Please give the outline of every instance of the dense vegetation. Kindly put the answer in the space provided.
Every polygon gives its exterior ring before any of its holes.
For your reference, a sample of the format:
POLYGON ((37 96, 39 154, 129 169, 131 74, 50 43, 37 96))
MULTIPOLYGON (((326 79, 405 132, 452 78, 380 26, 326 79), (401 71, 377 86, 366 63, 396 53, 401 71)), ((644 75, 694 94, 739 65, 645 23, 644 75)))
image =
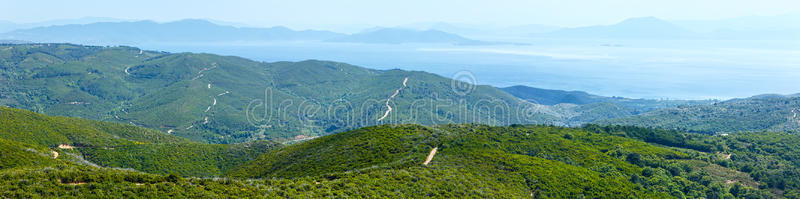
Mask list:
POLYGON ((640 115, 624 118, 620 118, 601 121, 598 123, 607 124, 631 125, 667 129, 672 129, 702 133, 726 133, 742 131, 797 131, 800 127, 800 97, 794 96, 758 96, 750 98, 737 99, 705 105, 683 106, 673 108, 658 110, 640 115))
POLYGON ((450 79, 428 73, 396 70, 373 70, 336 62, 316 61, 263 63, 241 58, 204 54, 153 52, 130 47, 103 47, 62 44, 37 44, 15 45, 0 45, 0 105, 30 110, 38 113, 126 123, 158 130, 194 140, 215 143, 233 143, 266 139, 290 141, 299 135, 310 137, 386 123, 407 123, 434 124, 474 122, 499 125, 514 123, 551 123, 559 119, 550 114, 543 112, 522 113, 530 104, 493 87, 464 85, 463 92, 456 92, 450 79), (386 111, 386 100, 403 85, 405 78, 409 78, 407 84, 390 103, 394 109, 386 119, 378 121, 386 111))
POLYGON ((43 159, 72 159, 89 164, 95 164, 105 167, 128 168, 146 172, 161 174, 176 174, 184 176, 218 176, 238 165, 246 162, 277 145, 264 141, 227 145, 197 143, 186 139, 139 127, 115 123, 93 121, 63 117, 46 116, 23 110, 0 106, 0 142, 10 152, 3 152, 4 160, 3 169, 8 165, 35 165, 43 159), (30 159, 17 153, 31 151, 38 155, 30 159), (61 154, 55 157, 55 153, 61 154))
POLYGON ((595 96, 580 92, 571 92, 520 87, 513 87, 502 90, 494 87, 472 85, 424 72, 393 70, 373 70, 342 63, 312 60, 299 62, 258 62, 237 57, 202 54, 154 52, 131 47, 104 47, 63 44, 0 44, 0 105, 30 110, 39 113, 131 124, 170 133, 197 141, 215 143, 237 143, 255 140, 293 141, 297 138, 324 135, 380 124, 411 123, 430 125, 453 123, 477 123, 493 125, 526 124, 547 124, 576 126, 602 119, 627 117, 659 108, 708 103, 703 101, 641 100, 595 96), (393 108, 387 118, 379 120, 387 110, 386 101, 398 88, 403 88, 389 103, 393 108))
MULTIPOLYGON (((524 126, 494 127, 478 125, 448 125, 432 127, 402 125, 371 127, 329 136, 279 149, 268 153, 229 175, 239 178, 349 180, 359 179, 356 184, 366 190, 372 190, 375 182, 386 182, 386 173, 409 175, 414 178, 396 177, 387 183, 404 195, 387 194, 398 196, 420 196, 415 194, 449 197, 467 196, 498 197, 495 193, 502 193, 507 196, 576 197, 612 197, 742 198, 798 197, 794 179, 798 179, 796 155, 781 155, 786 158, 774 158, 777 154, 794 154, 798 148, 787 148, 776 140, 772 143, 765 143, 772 151, 757 150, 760 154, 735 146, 732 140, 768 138, 751 132, 724 136, 713 136, 625 126, 605 126, 589 125, 579 129, 544 126, 524 126), (430 165, 420 165, 428 151, 437 146, 439 150, 430 165), (407 181, 432 183, 424 187, 406 185, 407 181), (748 154, 752 159, 737 159, 726 154, 748 154), (447 190, 445 196, 438 190, 425 189, 430 186, 447 190), (773 150, 772 145, 784 146, 773 150), (376 178, 362 179, 363 175, 376 178), (756 159, 771 160, 762 163, 756 159), (767 168, 782 167, 774 171, 767 168)), ((795 140, 800 138, 792 134, 776 134, 772 136, 795 140)))
POLYGON ((516 97, 533 103, 545 105, 550 105, 555 112, 559 113, 560 119, 558 124, 570 126, 579 126, 589 122, 594 122, 600 120, 618 118, 625 118, 659 109, 672 108, 680 106, 699 105, 704 105, 716 102, 716 100, 665 100, 643 99, 632 99, 620 97, 609 97, 594 95, 581 91, 566 91, 535 88, 524 86, 510 86, 501 89, 516 97))
POLYGON ((451 198, 455 197, 512 198, 748 198, 798 197, 800 173, 800 135, 784 133, 737 133, 724 136, 717 136, 625 126, 608 126, 588 125, 581 128, 530 125, 516 125, 501 127, 478 125, 441 125, 428 127, 416 125, 385 125, 362 128, 281 147, 266 143, 252 143, 232 145, 201 144, 163 134, 148 136, 134 136, 145 132, 158 133, 137 127, 61 117, 44 116, 18 109, 2 108, 0 112, 10 120, 2 125, 0 177, 0 196, 5 197, 220 197, 298 197, 302 198, 371 196, 451 198), (40 134, 59 139, 34 139, 29 136, 10 136, 16 131, 23 135, 40 134), (429 165, 422 165, 432 148, 438 149, 429 165), (54 146, 65 142, 79 147, 75 149, 65 149, 54 146), (223 174, 234 179, 195 177, 216 176, 223 174), (133 168, 137 171, 107 167, 133 168), (68 130, 66 124, 76 124, 68 130))

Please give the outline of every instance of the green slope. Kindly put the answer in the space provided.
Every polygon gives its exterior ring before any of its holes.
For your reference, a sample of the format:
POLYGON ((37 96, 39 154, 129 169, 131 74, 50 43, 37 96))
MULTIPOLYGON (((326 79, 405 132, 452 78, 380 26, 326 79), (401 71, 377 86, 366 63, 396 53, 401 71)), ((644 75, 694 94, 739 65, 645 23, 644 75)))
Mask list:
POLYGON ((522 86, 513 86, 500 89, 514 96, 536 104, 550 105, 560 116, 561 125, 572 126, 579 126, 587 123, 617 118, 624 118, 666 108, 674 108, 679 106, 700 105, 705 105, 717 102, 716 100, 666 100, 644 99, 632 99, 620 97, 607 97, 595 95, 580 91, 567 91, 544 89, 522 86))
POLYGON ((554 123, 558 118, 546 111, 538 111, 537 107, 490 86, 467 86, 463 96, 454 90, 454 80, 423 72, 392 70, 373 70, 336 62, 316 61, 263 63, 236 57, 205 54, 153 52, 129 47, 99 47, 61 44, 0 45, 0 104, 47 114, 126 123, 158 130, 194 140, 215 143, 232 143, 263 139, 290 141, 299 135, 308 136, 324 135, 383 123, 414 123, 425 124, 464 123, 482 123, 500 125, 516 123, 554 123), (386 102, 399 88, 404 88, 389 102, 393 109, 385 119, 379 120, 387 110, 386 102), (407 85, 403 87, 404 78, 408 78, 407 85))
POLYGON ((180 138, 151 140, 146 137, 132 141, 98 130, 79 130, 97 128, 90 125, 78 125, 74 135, 54 130, 66 123, 80 124, 80 119, 44 116, 17 109, 2 108, 2 113, 17 125, 16 130, 3 129, 0 176, 0 197, 161 197, 334 198, 351 197, 452 198, 456 197, 511 198, 751 198, 796 197, 800 188, 800 157, 800 136, 786 133, 738 133, 725 136, 712 136, 625 126, 607 126, 589 125, 582 128, 516 125, 502 127, 479 125, 385 125, 362 128, 258 152, 258 143, 231 145, 198 144, 180 138), (26 132, 24 126, 34 125, 47 135, 85 146, 74 149, 61 149, 39 144, 44 141, 8 136, 14 132, 26 132), (222 173, 234 178, 183 178, 178 176, 211 176, 222 173), (112 167, 133 168, 134 164, 148 169, 134 169, 157 174, 107 168, 112 167), (423 164, 433 147, 438 151, 427 166, 423 164), (93 132, 94 137, 111 139, 84 139, 81 132, 93 132), (95 167, 82 162, 82 157, 103 167, 95 167), (57 159, 52 158, 53 152, 61 154, 57 159), (179 175, 159 175, 173 172, 179 175))
POLYGON ((659 110, 644 114, 625 118, 611 119, 597 122, 603 124, 609 124, 632 125, 668 129, 677 129, 695 132, 708 133, 727 133, 741 131, 795 131, 800 129, 800 117, 796 116, 800 113, 800 98, 791 96, 772 96, 770 97, 757 97, 732 100, 706 105, 684 106, 674 108, 659 110))
POLYGON ((34 154, 41 155, 54 160, 53 152, 59 153, 58 159, 70 160, 82 163, 95 164, 106 167, 129 168, 140 171, 163 174, 173 173, 185 176, 218 176, 237 165, 244 163, 277 145, 269 142, 258 142, 227 145, 198 143, 182 138, 147 129, 116 123, 101 122, 63 117, 46 116, 23 110, 4 107, 0 107, 0 139, 10 153, 3 152, 4 164, 15 165, 30 165, 41 161, 42 157, 36 156, 32 159, 23 158, 25 154, 29 155, 34 154), (26 150, 14 150, 20 148, 26 150))
MULTIPOLYGON (((758 183, 748 175, 736 170, 736 166, 724 162, 716 155, 717 150, 693 139, 713 139, 717 138, 698 135, 694 138, 678 132, 653 130, 633 127, 603 127, 591 126, 581 129, 540 126, 495 127, 476 125, 449 125, 430 127, 411 125, 369 127, 337 134, 290 146, 266 153, 252 162, 230 172, 230 176, 240 178, 290 179, 294 182, 310 180, 325 184, 331 181, 347 181, 360 188, 343 187, 334 193, 355 194, 359 193, 398 197, 432 196, 437 197, 498 197, 500 192, 505 197, 522 197, 569 198, 582 197, 603 198, 722 197, 735 185, 737 197, 757 197, 771 195, 769 186, 759 190, 758 183), (439 149, 429 165, 421 165, 433 147, 439 149)), ((310 191, 297 191, 299 195, 312 196, 320 192, 310 191)))

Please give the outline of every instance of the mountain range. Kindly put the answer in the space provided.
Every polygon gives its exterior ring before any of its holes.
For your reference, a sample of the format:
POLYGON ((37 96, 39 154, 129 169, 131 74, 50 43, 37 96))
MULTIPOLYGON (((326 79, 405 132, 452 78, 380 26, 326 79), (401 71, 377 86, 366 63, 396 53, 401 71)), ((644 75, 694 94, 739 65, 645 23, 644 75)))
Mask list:
POLYGON ((615 24, 565 28, 542 25, 532 25, 476 28, 472 26, 444 23, 426 23, 412 24, 389 28, 371 28, 357 33, 347 34, 321 30, 294 30, 280 26, 264 28, 239 25, 234 26, 226 22, 215 22, 199 19, 191 19, 162 23, 150 21, 131 21, 103 18, 93 18, 25 24, 17 24, 9 22, 0 22, 0 31, 4 28, 10 32, 0 33, 0 40, 17 40, 35 42, 56 42, 101 45, 133 45, 151 42, 264 42, 287 41, 317 41, 377 44, 423 43, 436 44, 477 45, 498 45, 519 44, 519 38, 601 39, 670 40, 691 40, 695 39, 708 40, 797 40, 800 32, 800 28, 785 22, 797 19, 794 14, 772 17, 750 17, 713 21, 669 21, 653 17, 630 18, 615 24), (489 38, 494 41, 485 41, 468 38, 462 35, 468 35, 475 38, 489 38))
POLYGON ((619 39, 623 38, 628 39, 679 39, 692 37, 696 35, 678 26, 663 20, 653 17, 645 17, 641 18, 633 18, 625 20, 616 24, 610 25, 592 26, 573 28, 567 28, 558 30, 551 32, 539 34, 538 36, 549 37, 574 38, 614 38, 619 39))
POLYGON ((95 23, 58 25, 17 30, 2 34, 2 38, 32 41, 37 42, 57 42, 112 45, 144 43, 145 42, 195 42, 270 41, 280 40, 284 41, 303 40, 323 40, 339 36, 342 34, 326 31, 305 30, 297 31, 279 26, 268 28, 258 28, 236 27, 224 25, 218 25, 205 20, 191 19, 163 23, 147 21, 99 22, 95 23))
POLYGON ((151 21, 127 21, 101 22, 82 24, 72 24, 35 27, 27 29, 19 29, 9 32, 0 34, 0 39, 13 40, 22 40, 36 42, 56 42, 107 45, 134 45, 139 43, 158 42, 253 42, 276 41, 314 41, 397 44, 404 43, 443 43, 469 45, 484 44, 492 43, 469 39, 454 34, 431 29, 423 31, 395 28, 377 28, 373 30, 352 34, 344 34, 327 31, 309 30, 298 31, 280 26, 266 28, 236 27, 228 25, 222 25, 205 20, 195 19, 188 19, 178 21, 159 23, 151 21))
POLYGON ((459 35, 432 29, 419 31, 410 29, 390 28, 378 28, 373 30, 369 30, 362 32, 344 36, 337 37, 326 40, 332 42, 368 43, 400 44, 403 43, 441 43, 463 45, 471 45, 490 44, 490 42, 479 41, 465 38, 459 35))

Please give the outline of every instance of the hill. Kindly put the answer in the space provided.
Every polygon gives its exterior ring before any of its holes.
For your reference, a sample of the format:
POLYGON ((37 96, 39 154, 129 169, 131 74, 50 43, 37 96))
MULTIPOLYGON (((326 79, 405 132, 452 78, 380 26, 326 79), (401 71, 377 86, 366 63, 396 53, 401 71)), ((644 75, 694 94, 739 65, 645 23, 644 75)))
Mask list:
POLYGON ((133 44, 147 42, 223 42, 246 41, 265 41, 282 40, 286 41, 301 40, 323 40, 339 36, 342 34, 326 31, 307 30, 297 31, 278 26, 269 28, 236 27, 216 24, 205 20, 193 19, 184 20, 162 23, 147 21, 100 22, 84 24, 74 24, 47 26, 16 30, 6 33, 0 34, 0 39, 11 39, 38 42, 57 42, 108 45, 133 44))
POLYGON ((538 109, 539 105, 531 104, 490 86, 473 85, 424 72, 393 70, 373 70, 342 63, 312 60, 299 62, 284 62, 264 63, 241 58, 206 54, 153 52, 130 47, 100 47, 63 44, 0 45, 0 104, 47 114, 126 123, 154 129, 199 141, 217 143, 233 143, 251 140, 270 139, 290 141, 296 138, 319 136, 382 123, 417 123, 421 124, 464 123, 506 124, 517 123, 553 123, 558 119, 550 113, 538 109))
POLYGON ((800 120, 795 113, 800 113, 797 108, 800 104, 800 97, 792 96, 768 95, 762 95, 744 99, 735 99, 707 105, 683 106, 655 111, 627 118, 621 118, 599 121, 599 123, 606 124, 636 125, 656 128, 675 129, 706 133, 727 133, 741 131, 795 131, 800 129, 800 120))
POLYGON ((554 105, 562 103, 576 104, 580 105, 601 102, 610 101, 611 98, 591 94, 581 91, 567 91, 547 89, 536 88, 525 86, 512 86, 510 87, 501 88, 501 89, 517 97, 540 104, 547 105, 554 105))
POLYGON ((151 130, 123 124, 93 121, 63 117, 46 116, 23 110, 4 107, 0 107, 0 117, 4 118, 0 123, 0 144, 9 145, 7 149, 18 152, 15 147, 38 154, 30 158, 12 153, 3 153, 4 163, 3 168, 10 167, 6 164, 17 165, 48 165, 55 164, 57 160, 67 160, 90 165, 119 168, 127 168, 145 172, 161 174, 177 174, 185 176, 217 176, 237 165, 247 161, 276 145, 272 143, 266 142, 245 143, 233 145, 203 144, 151 130))
MULTIPOLYGON (((369 127, 328 136, 271 151, 228 174, 237 178, 290 179, 320 183, 324 187, 329 183, 345 182, 357 184, 359 188, 347 188, 334 192, 349 195, 365 190, 374 190, 364 193, 382 196, 409 197, 424 195, 436 197, 452 197, 473 196, 492 197, 496 194, 525 197, 616 197, 702 197, 715 198, 734 191, 738 197, 765 197, 771 184, 759 190, 757 181, 737 169, 748 167, 748 172, 765 171, 766 165, 740 160, 733 161, 717 154, 724 153, 742 155, 749 153, 742 149, 727 148, 741 143, 735 140, 676 132, 632 127, 592 126, 577 129, 542 126, 525 126, 495 127, 476 125, 446 125, 430 127, 411 125, 369 127), (387 192, 381 187, 389 187, 400 192, 387 192), (441 187, 451 187, 443 193, 441 187)), ((741 134, 739 139, 762 139, 753 134, 741 134)), ((763 175, 778 179, 782 174, 776 173, 763 175)), ((793 161, 797 158, 778 159, 770 161, 793 161)), ((780 170, 795 168, 798 164, 793 164, 780 170)), ((317 194, 303 191, 298 194, 317 194)), ((794 134, 791 139, 798 140, 794 134)))
POLYGON ((698 37, 698 35, 671 23, 654 17, 643 17, 639 18, 630 18, 616 24, 610 25, 591 26, 572 28, 564 28, 552 32, 537 34, 533 36, 542 37, 567 38, 592 38, 615 39, 681 39, 698 37))
MULTIPOLYGON (((0 112, 10 122, 1 124, 0 151, 0 179, 0 194, 4 197, 85 197, 92 196, 161 197, 237 197, 260 198, 291 197, 422 197, 445 198, 474 196, 481 197, 519 197, 570 198, 578 197, 623 198, 721 198, 725 197, 746 198, 796 197, 800 188, 799 159, 791 154, 800 152, 798 135, 782 133, 738 133, 725 136, 712 136, 634 127, 589 125, 581 128, 570 128, 530 125, 496 126, 474 125, 385 125, 368 127, 326 136, 292 145, 275 147, 269 150, 226 156, 216 155, 211 145, 193 143, 168 135, 140 137, 119 133, 117 138, 97 129, 117 129, 110 132, 134 132, 149 130, 120 124, 96 122, 105 128, 85 124, 86 120, 41 115, 18 109, 2 108, 0 112), (92 165, 112 158, 97 158, 89 147, 94 146, 94 151, 113 151, 105 154, 130 165, 147 163, 150 155, 159 160, 158 166, 196 168, 207 173, 222 172, 233 178, 185 178, 156 169, 145 173, 92 165), (61 137, 78 148, 54 147, 36 143, 48 143, 51 137, 61 137), (160 158, 172 154, 190 155, 191 165, 179 158, 160 158), (44 139, 26 139, 9 132, 24 132, 44 139), (229 158, 261 154, 247 162, 229 158), (216 165, 223 161, 229 165, 224 167, 201 167, 205 165, 216 165), (83 134, 90 135, 105 139, 87 139, 83 134), (137 151, 127 148, 142 145, 137 151), (71 130, 64 125, 77 125, 71 130)), ((168 172, 184 172, 185 176, 206 176, 201 173, 189 173, 177 168, 168 172)), ((242 150, 234 145, 212 145, 219 146, 230 146, 227 151, 242 150)))
POLYGON ((441 43, 467 45, 488 44, 491 42, 486 42, 468 39, 456 34, 431 29, 427 30, 417 30, 397 28, 378 28, 378 29, 366 31, 349 35, 337 37, 325 40, 331 42, 369 43, 397 44, 406 43, 441 43))
POLYGON ((536 88, 524 86, 513 86, 500 89, 518 98, 537 104, 549 105, 553 112, 560 113, 562 124, 570 126, 579 126, 589 122, 615 118, 624 118, 645 113, 656 110, 681 106, 710 104, 716 102, 716 100, 665 100, 643 99, 633 99, 618 97, 609 97, 594 95, 581 91, 567 91, 536 88))

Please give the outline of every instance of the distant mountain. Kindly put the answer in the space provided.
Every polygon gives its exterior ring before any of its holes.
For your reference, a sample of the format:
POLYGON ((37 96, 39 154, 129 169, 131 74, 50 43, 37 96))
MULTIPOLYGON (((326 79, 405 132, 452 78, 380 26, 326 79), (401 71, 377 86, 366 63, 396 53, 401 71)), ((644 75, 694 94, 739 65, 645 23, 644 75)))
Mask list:
POLYGON ((43 27, 61 25, 68 25, 72 24, 77 25, 94 23, 105 22, 122 22, 127 20, 105 17, 81 17, 83 18, 69 19, 63 19, 43 21, 39 22, 27 23, 16 23, 8 21, 0 21, 0 33, 3 33, 15 30, 23 29, 27 29, 39 27, 43 27))
POLYGON ((311 30, 295 31, 284 27, 260 28, 239 28, 231 26, 218 25, 204 20, 191 19, 164 23, 158 23, 151 21, 119 22, 104 22, 81 25, 79 24, 51 26, 12 31, 4 34, 0 34, 0 39, 12 39, 39 42, 58 42, 92 44, 118 45, 123 44, 133 44, 145 42, 207 42, 252 41, 293 40, 323 40, 339 36, 342 34, 325 31, 315 31, 311 30))
POLYGON ((671 21, 675 24, 695 32, 706 33, 710 33, 720 31, 768 31, 791 30, 800 30, 800 23, 796 23, 800 20, 800 12, 794 12, 796 13, 791 13, 773 16, 752 16, 713 20, 681 20, 671 21))
POLYGON ((633 125, 657 128, 676 129, 707 133, 726 133, 742 131, 796 131, 800 129, 800 97, 793 95, 786 96, 778 95, 762 95, 743 99, 735 99, 707 105, 683 106, 673 108, 658 110, 640 115, 624 118, 619 118, 600 121, 601 124, 633 125))
POLYGON ((498 38, 512 36, 528 36, 532 34, 551 32, 559 29, 559 27, 546 25, 532 24, 527 25, 507 26, 460 24, 440 22, 435 22, 431 23, 417 23, 400 26, 397 28, 402 28, 418 30, 437 30, 466 36, 482 38, 498 38))
POLYGON ((573 28, 566 28, 547 33, 539 34, 533 36, 542 37, 571 38, 602 38, 625 39, 679 39, 696 37, 697 35, 674 24, 654 17, 643 17, 641 18, 632 18, 613 25, 593 26, 573 28))
POLYGON ((367 43, 399 44, 404 43, 440 43, 455 44, 470 45, 489 44, 490 42, 479 41, 466 38, 458 35, 437 30, 427 30, 421 31, 408 29, 392 28, 377 28, 354 34, 332 38, 325 41, 334 42, 367 43))

